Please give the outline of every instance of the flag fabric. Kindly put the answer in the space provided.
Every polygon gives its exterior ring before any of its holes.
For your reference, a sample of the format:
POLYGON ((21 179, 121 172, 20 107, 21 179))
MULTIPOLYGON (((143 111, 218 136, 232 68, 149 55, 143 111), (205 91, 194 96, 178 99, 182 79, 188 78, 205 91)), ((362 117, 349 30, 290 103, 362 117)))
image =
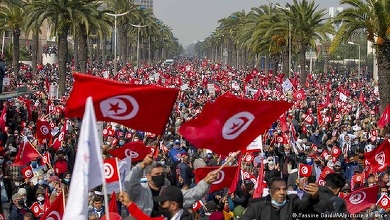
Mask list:
POLYGON ((79 117, 83 115, 85 101, 89 95, 93 97, 97 120, 102 121, 112 121, 137 130, 148 131, 157 134, 162 134, 165 128, 178 95, 179 89, 165 88, 156 86, 134 85, 105 79, 84 74, 75 73, 74 76, 75 81, 73 85, 73 89, 67 102, 65 112, 66 117, 79 117))
POLYGON ((35 148, 28 140, 26 136, 25 135, 23 142, 22 142, 14 161, 15 162, 11 165, 17 166, 21 166, 29 164, 30 162, 40 156, 41 156, 37 150, 35 148))
POLYGON ((77 152, 68 196, 66 209, 64 215, 63 220, 85 220, 88 216, 88 191, 103 183, 105 176, 103 172, 103 162, 100 144, 97 131, 97 124, 92 98, 88 97, 86 101, 84 115, 82 121, 78 143, 77 152))
POLYGON ((28 167, 23 168, 21 171, 24 178, 27 179, 27 178, 29 179, 33 177, 34 175, 33 171, 31 166, 26 166, 28 167))
POLYGON ((110 183, 107 184, 107 193, 117 192, 121 192, 119 191, 124 188, 124 184, 125 178, 129 173, 131 169, 131 157, 127 157, 122 160, 118 161, 118 167, 120 179, 120 181, 118 181, 110 183))
POLYGON ((256 183, 254 187, 254 191, 252 197, 254 198, 258 198, 262 197, 264 188, 265 188, 264 183, 264 165, 263 161, 262 161, 260 166, 258 175, 256 183))
POLYGON ((378 184, 377 186, 369 187, 357 190, 351 193, 344 198, 344 201, 345 199, 347 205, 347 209, 350 214, 354 214, 364 210, 366 209, 377 202, 377 197, 379 186, 378 184))
POLYGON ((193 208, 192 208, 194 212, 195 212, 201 208, 205 206, 204 205, 202 201, 203 200, 198 200, 197 202, 193 204, 193 208))
POLYGON ((304 90, 302 89, 298 89, 300 90, 296 90, 293 94, 293 100, 305 100, 306 98, 306 94, 304 90))
POLYGON ((387 104, 387 105, 380 118, 377 123, 378 127, 383 128, 387 126, 389 124, 390 120, 390 104, 387 104))
POLYGON ((229 93, 225 94, 217 98, 214 103, 206 103, 200 115, 193 119, 183 123, 179 129, 179 133, 195 146, 199 148, 204 148, 209 149, 218 154, 227 155, 231 152, 242 150, 252 142, 257 137, 261 134, 286 111, 292 106, 292 103, 272 101, 258 101, 246 99, 241 99, 229 93))
POLYGON ((288 91, 292 89, 293 89, 293 84, 291 82, 287 77, 284 82, 282 84, 283 91, 288 91))
POLYGON ((42 120, 38 119, 37 121, 36 128, 37 126, 36 132, 38 140, 39 139, 48 139, 52 138, 50 126, 49 122, 45 120, 42 120))
POLYGON ((2 112, 0 118, 0 127, 1 131, 5 132, 6 122, 7 113, 6 115, 7 109, 7 105, 8 104, 4 103, 2 112))
POLYGON ((151 153, 151 149, 146 147, 144 143, 141 141, 134 141, 136 142, 131 142, 127 143, 121 147, 116 149, 110 150, 109 152, 112 156, 116 157, 121 160, 127 157, 131 157, 133 162, 137 162, 142 161, 145 157, 146 155, 151 153))
POLYGON ((325 166, 325 169, 324 167, 320 175, 320 178, 321 176, 324 180, 326 176, 330 173, 334 173, 334 170, 331 168, 327 166, 325 166))
POLYGON ((385 194, 384 195, 383 194, 377 202, 377 205, 381 207, 385 210, 389 208, 390 208, 390 197, 385 194))
POLYGON ((341 101, 346 102, 348 98, 344 93, 340 92, 339 93, 339 98, 341 101))
POLYGON ((340 156, 341 152, 342 153, 340 148, 336 146, 333 146, 332 149, 332 154, 331 152, 332 157, 336 157, 336 158, 340 156))
POLYGON ((242 154, 240 154, 238 158, 238 165, 236 170, 235 173, 233 180, 231 183, 229 190, 229 193, 234 193, 236 191, 237 183, 238 183, 241 172, 242 156, 242 154))
POLYGON ((364 157, 370 165, 372 173, 373 172, 380 172, 385 171, 390 164, 390 145, 389 141, 384 141, 381 145, 377 147, 373 150, 369 152, 364 153, 364 157))
POLYGON ((312 175, 312 166, 310 165, 303 164, 299 164, 299 176, 302 177, 308 177, 312 175))
POLYGON ((361 90, 359 96, 359 102, 363 104, 365 104, 365 99, 364 95, 363 90, 361 90))
MULTIPOLYGON (((210 193, 221 189, 225 187, 230 187, 232 182, 234 179, 234 175, 230 175, 236 172, 237 166, 226 166, 221 170, 219 171, 217 176, 217 180, 212 183, 210 187, 210 193)), ((197 168, 195 171, 195 177, 196 183, 197 183, 207 176, 209 172, 217 170, 220 167, 214 166, 209 166, 211 167, 207 167, 197 168)))
POLYGON ((62 146, 62 142, 64 141, 66 133, 66 128, 65 123, 62 128, 60 133, 58 135, 53 142, 54 143, 50 146, 56 151, 58 151, 58 149, 62 146))
POLYGON ((109 212, 111 212, 118 213, 118 209, 116 195, 115 191, 113 192, 112 192, 110 201, 109 202, 109 212))
POLYGON ((119 181, 119 174, 118 170, 117 159, 115 158, 108 158, 110 159, 105 159, 104 162, 103 166, 104 170, 104 174, 106 182, 107 183, 116 182, 114 181, 119 181))
MULTIPOLYGON (((60 193, 43 215, 40 219, 41 220, 60 220, 61 218, 62 215, 63 217, 65 207, 64 206, 64 202, 63 193, 60 193)), ((76 204, 80 206, 82 205, 80 204, 76 204)))
POLYGON ((49 152, 45 152, 47 153, 42 154, 41 164, 39 165, 43 165, 46 164, 51 165, 51 160, 50 156, 51 157, 49 152))
MULTIPOLYGON (((45 213, 44 212, 43 208, 41 208, 41 206, 36 202, 35 202, 31 205, 30 209, 36 218, 37 217, 41 215, 45 213)), ((0 219, 1 220, 1 217, 0 219)))
POLYGON ((330 93, 327 93, 325 100, 325 102, 321 104, 318 105, 318 107, 321 111, 324 107, 325 109, 331 102, 330 97, 330 93))

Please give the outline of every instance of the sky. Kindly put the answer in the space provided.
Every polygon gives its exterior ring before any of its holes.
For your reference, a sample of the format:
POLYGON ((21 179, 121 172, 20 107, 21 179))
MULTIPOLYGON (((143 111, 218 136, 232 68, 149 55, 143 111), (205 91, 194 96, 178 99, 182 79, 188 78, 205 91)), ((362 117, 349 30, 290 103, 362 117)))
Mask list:
MULTIPOLYGON (((242 11, 249 12, 252 7, 257 7, 261 5, 272 3, 278 3, 285 6, 285 2, 292 3, 292 0, 242 0, 154 0, 154 12, 155 16, 169 26, 170 26, 175 37, 179 38, 179 43, 185 47, 197 41, 202 41, 214 31, 218 25, 218 20, 227 17, 237 11, 242 11)), ((337 7, 340 6, 339 0, 315 0, 316 4, 321 8, 337 7)))

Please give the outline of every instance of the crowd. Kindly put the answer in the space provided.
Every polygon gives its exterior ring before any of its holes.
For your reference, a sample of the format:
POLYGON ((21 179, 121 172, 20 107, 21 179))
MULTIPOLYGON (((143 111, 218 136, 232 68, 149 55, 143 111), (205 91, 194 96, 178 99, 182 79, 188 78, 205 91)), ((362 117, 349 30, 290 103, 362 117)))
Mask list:
MULTIPOLYGON (((331 213, 346 214, 351 213, 346 201, 348 194, 370 187, 378 186, 375 202, 353 214, 355 219, 386 219, 390 209, 376 202, 388 195, 390 171, 386 168, 378 172, 368 172, 364 156, 386 142, 390 136, 386 127, 378 127, 379 113, 377 84, 370 77, 356 78, 351 72, 341 73, 332 70, 328 76, 321 74, 308 74, 306 89, 300 88, 298 73, 289 78, 282 74, 265 73, 264 70, 248 69, 240 70, 230 66, 210 63, 205 59, 187 59, 183 58, 170 65, 157 64, 152 66, 145 64, 136 70, 130 65, 121 65, 115 76, 110 65, 89 64, 87 74, 133 84, 156 85, 181 89, 164 133, 161 137, 155 134, 135 130, 116 123, 104 122, 102 135, 102 153, 104 158, 111 158, 110 151, 122 147, 130 142, 142 141, 147 146, 159 146, 158 156, 148 155, 140 161, 133 162, 131 172, 123 179, 125 191, 117 194, 117 214, 124 218, 129 215, 137 219, 159 218, 182 219, 292 219, 317 218, 325 213, 336 219, 331 213), (196 170, 209 166, 218 167, 225 163, 228 157, 194 146, 183 138, 178 131, 181 125, 200 114, 204 105, 228 91, 240 97, 261 101, 274 100, 293 102, 293 107, 279 118, 262 136, 262 145, 260 149, 241 153, 228 165, 238 165, 241 169, 235 185, 227 185, 215 190, 209 190, 219 177, 215 172, 208 173, 204 178, 196 180, 196 170), (310 166, 310 175, 302 177, 301 166, 310 166), (292 85, 286 87, 286 82, 292 85)), ((1 208, 1 212, 9 219, 40 219, 45 211, 62 191, 66 195, 71 181, 71 175, 76 156, 78 135, 80 130, 80 119, 64 118, 63 110, 69 93, 57 100, 50 100, 49 84, 57 83, 58 66, 39 64, 37 72, 32 74, 32 68, 24 65, 17 77, 9 67, 4 76, 10 78, 11 86, 3 89, 12 89, 18 85, 25 85, 35 93, 2 101, 3 107, 0 122, 0 159, 1 175, 0 180, 2 205, 10 203, 9 209, 1 208), (27 140, 39 152, 39 156, 26 163, 17 163, 17 156, 27 140), (37 125, 40 121, 46 121, 50 126, 52 138, 37 138, 37 125), (25 171, 30 167, 33 175, 27 175, 25 171), (61 135, 66 135, 58 145, 61 135)), ((100 219, 106 214, 101 187, 89 192, 89 220, 100 219)), ((67 83, 71 89, 72 78, 68 76, 67 83)))

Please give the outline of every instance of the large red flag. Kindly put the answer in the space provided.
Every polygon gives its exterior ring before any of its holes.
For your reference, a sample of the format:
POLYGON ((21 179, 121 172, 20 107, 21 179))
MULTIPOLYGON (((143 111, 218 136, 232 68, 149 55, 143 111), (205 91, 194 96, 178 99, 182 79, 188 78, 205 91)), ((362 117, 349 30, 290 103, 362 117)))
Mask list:
POLYGON ((383 128, 389 124, 390 120, 390 104, 387 104, 386 108, 385 109, 377 123, 378 127, 383 128))
MULTIPOLYGON (((218 172, 218 175, 217 180, 212 183, 210 187, 210 192, 213 192, 221 189, 225 187, 230 187, 232 182, 234 178, 234 175, 230 175, 232 174, 236 171, 237 167, 238 166, 227 166, 218 172)), ((220 167, 207 167, 197 168, 195 171, 195 175, 196 183, 197 183, 207 176, 209 172, 217 170, 220 167)))
POLYGON ((325 166, 325 169, 324 167, 320 175, 320 178, 321 176, 324 180, 329 173, 334 173, 334 170, 331 168, 327 166, 325 166))
POLYGON ((119 174, 118 169, 117 162, 116 158, 108 158, 110 159, 105 159, 103 163, 105 180, 106 180, 106 183, 110 183, 112 182, 119 181, 119 174))
POLYGON ((372 172, 377 172, 377 171, 381 172, 387 169, 387 168, 390 164, 390 145, 389 141, 384 141, 381 145, 377 147, 373 150, 364 154, 364 158, 366 159, 370 166, 372 172))
POLYGON ((258 175, 255 187, 254 186, 254 191, 252 197, 254 198, 258 198, 262 197, 264 188, 265 188, 264 183, 264 165, 263 161, 262 161, 260 166, 258 175))
POLYGON ((25 140, 25 141, 21 143, 21 147, 20 148, 13 164, 15 166, 21 166, 29 164, 30 162, 40 156, 41 156, 37 150, 35 148, 29 141, 25 140))
POLYGON ((38 118, 36 128, 37 126, 36 132, 38 140, 39 139, 48 139, 52 138, 52 136, 50 130, 50 125, 48 121, 44 120, 41 120, 39 119, 38 118))
MULTIPOLYGON (((35 202, 31 205, 30 209, 33 213, 35 217, 39 217, 38 216, 43 214, 44 212, 43 208, 41 208, 41 206, 37 203, 39 202, 35 202)), ((0 219, 1 220, 1 217, 0 219)))
POLYGON ((6 119, 7 105, 8 104, 4 103, 2 112, 0 118, 0 127, 1 131, 5 132, 6 123, 6 119))
POLYGON ((69 98, 66 105, 65 114, 68 117, 82 117, 84 111, 84 107, 87 97, 92 96, 97 120, 102 121, 113 121, 138 130, 149 131, 158 134, 162 134, 170 115, 174 104, 177 98, 179 89, 166 88, 155 86, 133 85, 114 81, 88 75, 75 73, 74 76, 75 81, 69 98))
POLYGON ((132 158, 132 162, 136 162, 141 161, 145 158, 146 155, 151 153, 151 149, 146 147, 143 142, 139 141, 135 141, 137 142, 130 142, 119 148, 112 150, 108 151, 112 156, 116 157, 121 160, 129 156, 132 158))
POLYGON ((25 179, 28 178, 32 178, 34 175, 33 171, 31 166, 27 166, 21 170, 22 174, 25 179))
POLYGON ((362 89, 360 92, 359 98, 359 102, 363 104, 365 104, 365 99, 364 94, 362 89))
POLYGON ((39 219, 44 220, 54 219, 57 220, 63 219, 62 218, 64 211, 64 202, 63 193, 60 193, 50 206, 45 212, 44 215, 39 219))
POLYGON ((289 130, 289 127, 286 120, 286 117, 285 112, 284 115, 283 113, 279 119, 280 127, 282 132, 285 132, 289 130))
POLYGON ((323 108, 329 107, 328 106, 331 102, 330 97, 330 93, 327 93, 325 100, 325 102, 321 104, 318 105, 318 107, 321 111, 323 108))
POLYGON ((234 193, 236 190, 237 185, 241 172, 242 155, 241 153, 240 156, 238 158, 238 164, 235 174, 233 181, 232 181, 229 189, 229 193, 234 193))
POLYGON ((379 186, 377 185, 378 186, 369 187, 358 190, 355 191, 348 195, 344 198, 346 202, 347 206, 347 209, 350 214, 354 214, 364 210, 366 209, 377 202, 377 197, 379 186))
POLYGON ((207 148, 218 154, 226 155, 230 152, 241 150, 247 146, 257 137, 270 127, 272 123, 276 121, 283 112, 287 111, 293 104, 285 102, 261 101, 257 101, 246 99, 241 99, 229 93, 225 94, 217 98, 214 103, 206 103, 201 114, 194 119, 186 122, 179 129, 180 134, 195 146, 199 148, 207 148))

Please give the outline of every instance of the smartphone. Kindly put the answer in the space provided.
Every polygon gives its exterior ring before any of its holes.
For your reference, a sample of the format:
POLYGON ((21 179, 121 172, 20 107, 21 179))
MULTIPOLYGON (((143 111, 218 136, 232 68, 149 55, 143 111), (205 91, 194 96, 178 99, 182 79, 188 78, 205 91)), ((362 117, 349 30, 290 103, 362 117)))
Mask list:
POLYGON ((308 184, 312 183, 316 183, 316 176, 309 176, 307 180, 308 184))

